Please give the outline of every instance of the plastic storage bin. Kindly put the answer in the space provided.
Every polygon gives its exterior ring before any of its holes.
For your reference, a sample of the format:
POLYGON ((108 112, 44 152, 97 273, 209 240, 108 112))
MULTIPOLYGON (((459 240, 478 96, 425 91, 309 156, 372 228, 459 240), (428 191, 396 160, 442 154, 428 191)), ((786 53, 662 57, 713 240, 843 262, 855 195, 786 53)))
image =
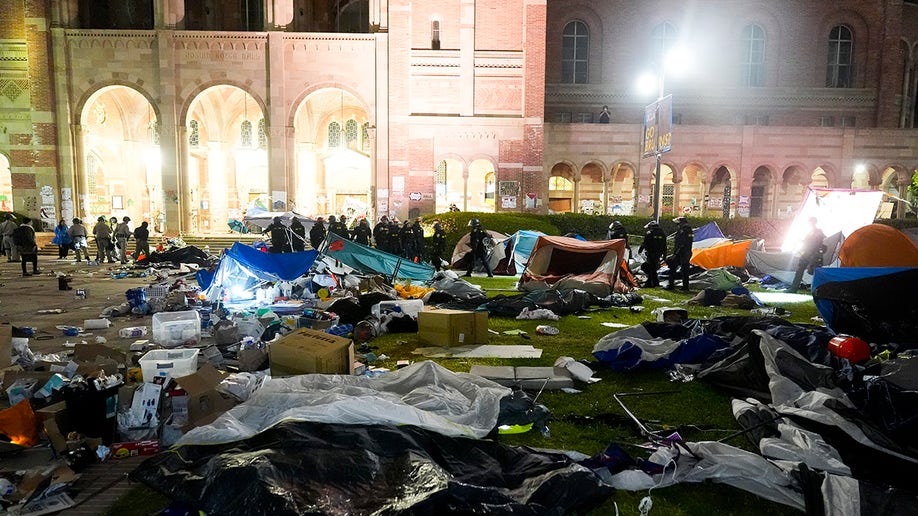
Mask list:
POLYGON ((153 342, 164 347, 175 347, 187 344, 194 345, 201 340, 201 320, 200 315, 196 310, 176 312, 160 312, 152 315, 153 342))
POLYGON ((382 301, 372 306, 371 311, 372 314, 378 317, 382 313, 389 311, 399 311, 407 314, 412 317, 416 318, 419 312, 423 309, 424 305, 423 300, 417 299, 412 300, 402 300, 382 301))
POLYGON ((166 350, 162 349, 152 350, 139 359, 144 382, 153 382, 156 377, 180 377, 194 374, 197 370, 198 348, 184 348, 173 350, 166 350))

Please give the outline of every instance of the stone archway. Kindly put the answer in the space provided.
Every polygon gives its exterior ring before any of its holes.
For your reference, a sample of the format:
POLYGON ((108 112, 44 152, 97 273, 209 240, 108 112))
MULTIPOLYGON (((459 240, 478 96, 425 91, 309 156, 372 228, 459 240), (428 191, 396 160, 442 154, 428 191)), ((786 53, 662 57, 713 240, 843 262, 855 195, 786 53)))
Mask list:
POLYGON ((483 158, 473 160, 469 165, 466 189, 467 211, 494 212, 497 204, 498 192, 497 178, 494 165, 490 160, 483 158))
POLYGON ((614 166, 611 173, 608 189, 607 214, 616 215, 631 215, 635 214, 636 201, 635 184, 635 170, 630 164, 619 163, 614 166))
POLYGON ((549 212, 564 213, 573 211, 574 189, 574 172, 571 166, 566 163, 558 163, 552 167, 549 179, 548 191, 549 195, 549 212))
MULTIPOLYGON (((374 209, 371 203, 371 193, 374 187, 371 161, 372 147, 369 119, 365 109, 356 97, 347 91, 335 88, 325 88, 310 94, 301 102, 294 117, 296 170, 294 180, 296 209, 302 213, 312 215, 345 214, 352 221, 361 216, 371 217, 374 209)), ((397 197, 405 194, 403 187, 399 192, 385 192, 393 194, 389 200, 394 212, 407 202, 407 198, 397 197)))
POLYGON ((575 184, 575 187, 578 191, 579 206, 575 206, 576 212, 591 214, 602 213, 604 185, 603 182, 603 170, 598 164, 590 162, 586 164, 581 170, 580 177, 580 181, 575 184))
POLYGON ((452 205, 464 211, 468 209, 466 202, 465 190, 464 163, 460 160, 452 158, 447 158, 438 162, 434 180, 435 188, 436 212, 439 213, 448 211, 452 205))
MULTIPOLYGON (((184 230, 194 234, 226 233, 230 231, 228 221, 242 219, 249 209, 253 209, 258 200, 271 199, 268 182, 267 141, 264 116, 260 106, 248 92, 232 85, 216 85, 201 91, 191 102, 186 117, 187 136, 184 177, 185 190, 189 197, 183 200, 184 230)), ((284 200, 270 200, 269 208, 275 211, 287 210, 284 200)))
POLYGON ((754 172, 750 191, 749 212, 748 216, 753 217, 762 217, 767 218, 772 216, 774 204, 774 194, 775 186, 771 170, 764 166, 759 166, 754 172))
POLYGON ((736 205, 735 199, 738 197, 734 176, 726 166, 719 166, 712 174, 708 192, 707 213, 711 216, 717 216, 718 214, 723 218, 729 218, 735 215, 736 205))
POLYGON ((69 207, 73 215, 92 221, 99 216, 130 217, 132 227, 146 220, 154 231, 162 232, 165 222, 164 198, 162 187, 161 156, 159 146, 159 127, 153 107, 143 94, 128 86, 108 86, 98 90, 87 99, 80 116, 80 132, 82 140, 82 162, 77 165, 76 189, 79 194, 77 205, 69 207))

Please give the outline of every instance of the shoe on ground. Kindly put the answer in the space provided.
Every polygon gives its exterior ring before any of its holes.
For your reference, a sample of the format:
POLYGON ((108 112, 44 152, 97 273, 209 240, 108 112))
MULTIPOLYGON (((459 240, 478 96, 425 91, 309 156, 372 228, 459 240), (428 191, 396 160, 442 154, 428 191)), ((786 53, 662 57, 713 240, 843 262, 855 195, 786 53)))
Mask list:
POLYGON ((490 274, 486 277, 491 278, 495 277, 492 275, 494 274, 490 274))
POLYGON ((30 273, 23 273, 22 276, 25 277, 29 277, 33 275, 30 273))

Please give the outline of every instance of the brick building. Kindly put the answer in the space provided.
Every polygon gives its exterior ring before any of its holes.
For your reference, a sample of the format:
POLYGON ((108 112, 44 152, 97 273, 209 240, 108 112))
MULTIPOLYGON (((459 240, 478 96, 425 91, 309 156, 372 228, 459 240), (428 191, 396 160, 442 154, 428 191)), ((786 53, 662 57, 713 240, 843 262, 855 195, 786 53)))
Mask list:
MULTIPOLYGON (((880 189, 900 200, 918 164, 915 123, 915 46, 918 39, 918 6, 899 0, 819 2, 736 2, 472 0, 385 1, 249 0, 232 4, 175 0, 0 0, 0 210, 16 209, 52 224, 58 218, 130 215, 168 233, 219 233, 254 206, 308 214, 395 215, 400 218, 443 211, 452 203, 467 211, 562 211, 650 213, 656 158, 640 156, 644 107, 655 99, 635 92, 634 81, 645 69, 658 69, 669 48, 686 47, 695 58, 687 76, 667 72, 664 91, 673 96, 672 150, 660 156, 663 213, 789 216, 799 204, 807 184, 880 189), (609 107, 609 123, 597 123, 603 105, 609 107)), ((906 204, 899 201, 895 214, 906 216, 906 204)))

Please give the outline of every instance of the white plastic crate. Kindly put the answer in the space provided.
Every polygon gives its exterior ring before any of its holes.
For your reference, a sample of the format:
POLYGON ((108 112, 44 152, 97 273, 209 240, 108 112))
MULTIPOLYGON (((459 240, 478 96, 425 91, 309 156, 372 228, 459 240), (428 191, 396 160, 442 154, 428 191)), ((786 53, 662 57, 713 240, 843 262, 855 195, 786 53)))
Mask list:
POLYGON ((195 348, 174 349, 176 350, 163 349, 151 350, 138 360, 142 371, 142 375, 145 382, 153 382, 156 377, 180 377, 190 375, 196 372, 199 349, 195 348))
POLYGON ((193 310, 174 312, 159 312, 154 314, 152 319, 153 341, 164 347, 177 347, 183 345, 194 345, 200 342, 201 336, 201 321, 199 313, 193 310))

